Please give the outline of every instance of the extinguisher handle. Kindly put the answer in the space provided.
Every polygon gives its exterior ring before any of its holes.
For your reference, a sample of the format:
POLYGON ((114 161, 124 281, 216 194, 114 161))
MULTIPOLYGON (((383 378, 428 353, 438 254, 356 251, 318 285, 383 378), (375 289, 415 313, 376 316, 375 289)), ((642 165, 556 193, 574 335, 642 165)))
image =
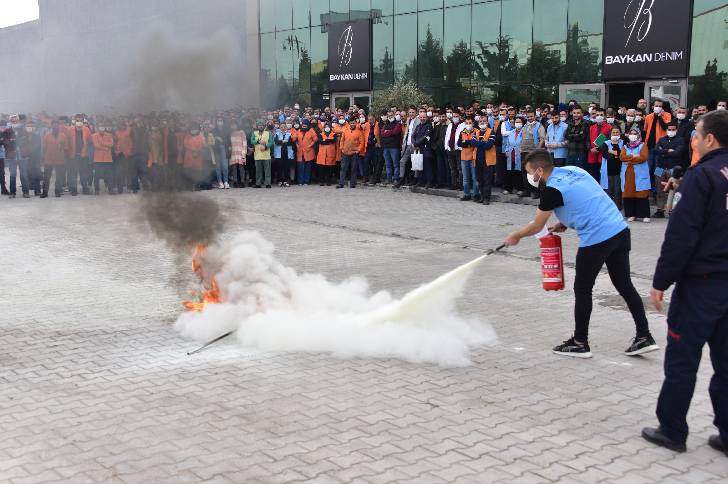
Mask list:
POLYGON ((501 250, 506 247, 506 244, 505 243, 501 245, 495 249, 495 252, 497 252, 501 250))
POLYGON ((505 244, 503 244, 501 245, 495 249, 489 249, 486 254, 486 255, 490 255, 501 250, 502 249, 507 245, 505 244))

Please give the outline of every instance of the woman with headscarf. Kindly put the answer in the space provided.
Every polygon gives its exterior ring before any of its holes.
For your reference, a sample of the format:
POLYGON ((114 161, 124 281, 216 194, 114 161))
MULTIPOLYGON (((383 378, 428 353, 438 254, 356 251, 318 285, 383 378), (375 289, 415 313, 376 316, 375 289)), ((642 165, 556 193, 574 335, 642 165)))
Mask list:
POLYGON ((232 172, 233 186, 237 188, 241 188, 244 186, 245 178, 245 170, 247 150, 247 138, 246 134, 242 129, 238 129, 238 126, 237 122, 233 122, 231 126, 231 154, 230 165, 232 172))
POLYGON ((648 161, 649 155, 647 145, 642 141, 641 130, 637 127, 632 127, 628 132, 628 142, 622 147, 620 158, 623 163, 621 170, 621 179, 623 198, 624 215, 631 222, 638 218, 646 223, 650 222, 649 194, 651 189, 651 185, 648 161))

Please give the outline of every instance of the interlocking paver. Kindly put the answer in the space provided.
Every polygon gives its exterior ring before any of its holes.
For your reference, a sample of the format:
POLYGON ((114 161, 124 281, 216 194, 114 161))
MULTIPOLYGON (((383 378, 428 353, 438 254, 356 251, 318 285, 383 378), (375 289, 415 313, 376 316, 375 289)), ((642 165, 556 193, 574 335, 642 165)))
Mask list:
MULTIPOLYGON (((691 430, 688 453, 677 455, 644 442, 637 434, 642 425, 654 425, 654 407, 662 376, 662 354, 629 360, 621 354, 633 330, 629 315, 604 273, 597 278, 592 328, 594 360, 578 361, 556 358, 548 349, 572 331, 573 292, 545 293, 540 289, 538 251, 532 240, 487 259, 472 278, 457 308, 464 314, 490 321, 500 338, 495 345, 473 350, 471 367, 446 368, 387 359, 339 360, 323 354, 261 353, 224 341, 190 358, 184 354, 196 345, 179 337, 172 328, 186 287, 194 287, 194 277, 187 273, 188 257, 173 254, 138 221, 139 198, 128 196, 0 201, 3 218, 3 311, 0 318, 0 476, 2 482, 390 482, 687 482, 721 482, 728 479, 728 461, 704 443, 714 430, 707 385, 710 374, 708 358, 704 358, 689 419, 691 430)), ((300 272, 319 272, 336 282, 355 274, 367 277, 373 290, 386 289, 398 296, 499 244, 508 230, 531 219, 533 207, 499 204, 484 207, 447 198, 377 189, 335 191, 308 187, 266 191, 234 190, 197 194, 219 200, 228 215, 224 238, 246 229, 256 229, 276 245, 279 259, 300 272)), ((633 226, 632 268, 637 289, 647 295, 664 222, 633 226)), ((575 236, 565 235, 567 287, 573 279, 575 236)), ((664 316, 647 314, 658 341, 665 341, 664 316)))

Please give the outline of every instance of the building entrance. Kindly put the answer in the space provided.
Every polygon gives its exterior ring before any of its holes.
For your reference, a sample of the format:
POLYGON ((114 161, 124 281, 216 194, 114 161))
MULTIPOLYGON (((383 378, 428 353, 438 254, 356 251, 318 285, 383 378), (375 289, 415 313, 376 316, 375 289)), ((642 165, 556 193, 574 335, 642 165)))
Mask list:
POLYGON ((628 83, 608 83, 608 98, 607 105, 617 108, 619 106, 625 106, 629 108, 636 106, 639 99, 644 98, 645 92, 645 82, 632 82, 628 83))

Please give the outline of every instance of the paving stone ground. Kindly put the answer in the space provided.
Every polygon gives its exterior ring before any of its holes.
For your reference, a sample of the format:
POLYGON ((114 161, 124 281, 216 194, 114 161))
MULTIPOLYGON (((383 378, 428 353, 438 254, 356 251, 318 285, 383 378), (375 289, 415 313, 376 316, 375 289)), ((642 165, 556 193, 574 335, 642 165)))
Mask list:
MULTIPOLYGON (((138 197, 122 196, 0 200, 3 302, 0 323, 0 482, 156 482, 375 482, 630 482, 727 482, 728 460, 705 444, 714 430, 707 386, 711 370, 705 357, 689 417, 689 452, 680 455, 649 445, 638 436, 642 426, 655 424, 654 406, 662 378, 662 352, 632 359, 621 355, 634 331, 630 316, 604 273, 597 280, 591 332, 593 360, 566 359, 552 354, 549 348, 571 335, 573 293, 541 291, 536 241, 529 240, 503 254, 488 258, 471 279, 458 310, 490 321, 499 336, 497 345, 475 349, 471 367, 449 368, 384 359, 343 360, 320 354, 272 354, 243 349, 226 340, 193 357, 185 353, 195 346, 173 332, 188 261, 171 254, 138 220, 138 197)), ((314 187, 284 189, 215 191, 197 196, 219 199, 229 216, 224 237, 253 228, 276 244, 278 257, 299 271, 317 271, 336 281, 358 274, 367 277, 374 289, 386 289, 398 296, 499 244, 508 230, 529 220, 534 207, 498 203, 487 207, 450 198, 371 188, 337 190, 314 187)), ((633 226, 632 270, 638 290, 646 296, 666 223, 633 226)), ((660 343, 665 339, 664 316, 649 312, 652 330, 660 343)), ((565 236, 567 262, 573 263, 576 238, 572 233, 565 236)), ((573 266, 567 269, 567 281, 573 281, 573 266)))

